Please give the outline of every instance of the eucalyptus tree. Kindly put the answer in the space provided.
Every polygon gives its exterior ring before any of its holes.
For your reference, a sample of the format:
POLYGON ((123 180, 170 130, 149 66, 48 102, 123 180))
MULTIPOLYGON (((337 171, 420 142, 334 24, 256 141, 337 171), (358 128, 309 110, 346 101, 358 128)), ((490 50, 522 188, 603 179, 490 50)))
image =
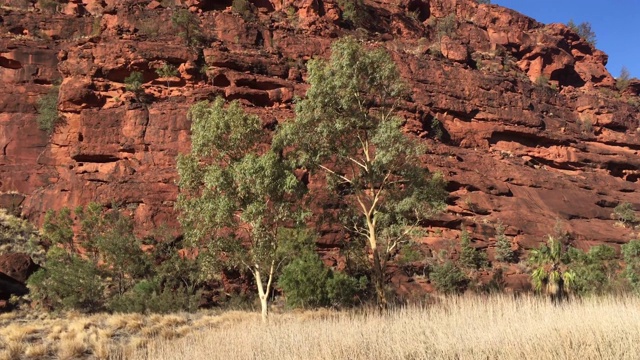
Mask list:
POLYGON ((306 167, 313 173, 322 173, 326 175, 329 190, 338 194, 344 206, 340 208, 342 222, 356 240, 361 241, 363 251, 371 257, 370 268, 378 302, 381 307, 386 307, 386 266, 400 246, 413 238, 422 220, 443 209, 446 195, 441 174, 429 172, 421 163, 426 150, 419 140, 402 132, 403 121, 397 114, 398 105, 408 93, 392 58, 383 48, 368 50, 353 38, 343 38, 333 44, 330 60, 312 59, 308 64, 308 80, 310 85, 305 98, 297 103, 295 120, 284 123, 277 135, 276 144, 297 159, 299 166, 306 167))
POLYGON ((177 164, 180 192, 177 203, 186 239, 196 246, 207 248, 210 273, 215 272, 217 266, 245 267, 254 277, 261 303, 263 320, 267 320, 269 295, 280 264, 284 256, 281 245, 287 239, 279 233, 286 226, 292 226, 302 222, 304 213, 296 202, 305 189, 280 153, 272 150, 268 145, 268 135, 258 117, 244 112, 237 100, 225 107, 225 101, 219 97, 213 103, 201 102, 193 106, 189 112, 192 135, 192 145, 190 153, 180 155, 177 164))

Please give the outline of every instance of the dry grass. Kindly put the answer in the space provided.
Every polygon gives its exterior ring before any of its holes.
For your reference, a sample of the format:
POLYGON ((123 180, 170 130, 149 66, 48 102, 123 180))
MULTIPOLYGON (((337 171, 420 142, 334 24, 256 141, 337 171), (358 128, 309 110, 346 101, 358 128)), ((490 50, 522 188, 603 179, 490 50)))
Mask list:
POLYGON ((275 315, 269 324, 264 325, 256 317, 222 326, 213 326, 207 331, 195 332, 181 339, 170 341, 158 338, 131 358, 160 360, 185 359, 306 359, 310 360, 359 359, 549 359, 640 359, 640 298, 592 298, 555 307, 543 299, 528 297, 515 299, 504 296, 487 298, 478 297, 445 299, 438 304, 423 308, 415 307, 396 310, 387 315, 342 313, 338 315, 301 316, 293 314, 275 315))
MULTIPOLYGON (((144 348, 156 338, 165 341, 181 338, 192 332, 210 328, 211 324, 228 323, 228 318, 237 316, 232 313, 228 316, 209 312, 194 314, 151 315, 147 316, 139 314, 107 314, 85 315, 75 312, 70 312, 56 316, 39 313, 14 313, 0 314, 0 360, 35 359, 129 359, 134 352, 144 348)), ((244 314, 244 318, 252 318, 253 314, 244 314)))
POLYGON ((338 312, 323 310, 274 314, 268 324, 262 324, 259 314, 236 311, 222 313, 202 312, 194 314, 150 315, 100 314, 88 316, 76 313, 68 313, 56 317, 44 314, 17 314, 0 316, 0 359, 131 359, 135 360, 210 359, 303 359, 307 360, 336 359, 516 359, 520 360, 535 359, 640 359, 640 299, 628 297, 592 298, 555 307, 543 299, 525 296, 515 299, 507 296, 481 297, 444 298, 429 306, 401 308, 384 315, 366 311, 338 312))

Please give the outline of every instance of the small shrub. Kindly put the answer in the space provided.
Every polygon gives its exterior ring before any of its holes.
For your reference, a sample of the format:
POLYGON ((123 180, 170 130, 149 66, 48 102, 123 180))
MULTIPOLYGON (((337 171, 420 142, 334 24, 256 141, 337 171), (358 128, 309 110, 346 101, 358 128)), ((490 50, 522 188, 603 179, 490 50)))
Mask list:
POLYGON ((156 74, 161 78, 167 78, 167 83, 167 87, 170 87, 170 82, 168 78, 174 77, 178 75, 178 72, 175 66, 174 66, 170 64, 166 63, 161 67, 157 69, 156 70, 156 74))
POLYGON ((618 269, 618 262, 615 249, 609 246, 603 245, 598 245, 590 248, 587 253, 574 248, 568 249, 569 263, 569 269, 575 273, 575 282, 573 288, 577 294, 581 295, 596 294, 603 294, 613 290, 616 279, 616 273, 618 269))
POLYGON ((59 5, 58 1, 54 0, 38 0, 38 4, 41 9, 46 12, 50 13, 54 13, 58 11, 58 7, 59 5))
POLYGON ((192 13, 186 9, 179 9, 174 12, 171 20, 173 25, 177 27, 180 31, 179 35, 185 40, 187 46, 196 46, 200 44, 202 40, 201 38, 200 25, 198 18, 192 13))
POLYGON ((255 9, 253 4, 247 0, 233 0, 232 7, 233 11, 240 15, 245 21, 250 21, 255 20, 255 9))
POLYGON ((159 36, 160 32, 160 23, 156 19, 150 18, 146 18, 141 20, 137 26, 140 32, 146 36, 151 39, 155 39, 159 36))
POLYGON ((442 124, 436 115, 432 120, 430 125, 433 135, 434 138, 440 141, 442 140, 444 133, 442 124))
POLYGON ((368 14, 363 0, 338 0, 338 4, 342 12, 342 18, 349 23, 355 27, 362 27, 366 21, 367 15, 368 14))
POLYGON ((485 253, 471 246, 470 235, 464 228, 461 235, 461 251, 459 259, 459 263, 464 267, 468 269, 479 269, 487 265, 487 261, 485 253))
POLYGON ((456 30, 457 24, 455 14, 451 12, 448 16, 438 19, 436 25, 436 36, 439 43, 444 36, 454 37, 456 30))
POLYGON ((496 260, 509 263, 516 261, 516 253, 512 250, 511 246, 511 242, 509 238, 504 234, 505 226, 501 223, 496 224, 496 252, 495 254, 496 260))
POLYGON ((623 256, 623 259, 626 265, 623 275, 626 280, 635 293, 640 294, 640 240, 632 240, 621 247, 621 251, 623 256))
POLYGON ((358 279, 345 273, 336 271, 332 273, 332 275, 327 281, 326 285, 327 291, 327 295, 331 304, 332 305, 338 307, 348 307, 353 305, 357 294, 367 288, 368 284, 367 278, 363 276, 358 279))
POLYGON ((325 306, 328 302, 328 298, 326 286, 329 275, 329 270, 314 252, 309 251, 294 260, 284 268, 278 282, 286 297, 287 305, 291 307, 312 307, 325 306))
POLYGON ((588 22, 583 22, 576 25, 572 19, 567 23, 568 27, 582 38, 591 45, 594 46, 596 45, 596 37, 595 33, 591 30, 591 24, 588 22))
POLYGON ((37 105, 38 115, 36 119, 39 129, 45 131, 49 134, 53 133, 56 127, 62 120, 62 118, 58 111, 58 101, 59 87, 55 84, 49 92, 38 100, 37 105))
POLYGON ((93 263, 75 254, 69 254, 63 249, 56 246, 50 249, 46 256, 46 267, 38 271, 30 277, 27 282, 31 298, 40 304, 55 309, 77 309, 87 311, 98 311, 103 309, 104 301, 103 293, 104 289, 98 269, 93 263))
POLYGON ((447 261, 443 264, 434 265, 429 277, 437 290, 445 294, 458 294, 465 291, 469 282, 469 280, 463 271, 451 261, 447 261))
POLYGON ((631 79, 629 70, 625 67, 623 66, 621 70, 620 74, 616 80, 616 87, 619 91, 623 91, 626 90, 630 83, 631 79))
POLYGON ((541 87, 545 87, 549 86, 549 79, 548 77, 544 75, 541 75, 537 77, 535 83, 536 85, 541 87))
POLYGON ((134 93, 137 97, 141 94, 142 90, 142 85, 144 81, 142 72, 134 71, 129 76, 125 78, 125 86, 126 90, 134 93))
POLYGON ((491 4, 491 0, 478 0, 476 1, 480 4, 491 4))
POLYGON ((616 220, 620 221, 624 226, 636 224, 637 220, 633 206, 627 202, 623 202, 618 205, 614 208, 614 212, 613 214, 616 220))

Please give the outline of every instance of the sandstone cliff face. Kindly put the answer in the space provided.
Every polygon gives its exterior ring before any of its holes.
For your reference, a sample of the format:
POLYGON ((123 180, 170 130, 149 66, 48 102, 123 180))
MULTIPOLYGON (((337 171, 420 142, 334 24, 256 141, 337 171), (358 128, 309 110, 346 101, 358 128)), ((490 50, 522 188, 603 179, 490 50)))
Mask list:
MULTIPOLYGON (((615 81, 605 68, 607 55, 595 49, 562 24, 544 25, 513 11, 493 5, 478 5, 474 0, 435 0, 365 1, 371 17, 361 29, 351 29, 341 18, 340 8, 334 1, 294 0, 255 0, 256 13, 245 18, 231 10, 231 1, 197 0, 180 1, 61 0, 54 15, 25 0, 8 0, 0 11, 0 206, 15 209, 34 221, 40 221, 45 210, 77 206, 91 201, 123 203, 134 214, 138 230, 144 232, 164 222, 177 223, 173 207, 177 195, 175 157, 189 148, 189 126, 185 113, 193 102, 222 96, 240 100, 249 111, 259 114, 268 129, 292 116, 293 96, 305 96, 305 61, 316 56, 327 57, 332 39, 349 34, 362 38, 370 45, 389 49, 414 93, 400 111, 407 120, 405 130, 423 138, 430 145, 424 166, 444 172, 451 193, 447 212, 433 221, 423 242, 434 250, 448 248, 459 234, 461 223, 469 228, 478 247, 487 248, 491 259, 497 220, 505 224, 514 248, 527 249, 538 245, 559 221, 579 246, 623 243, 635 236, 630 229, 615 226, 611 211, 620 201, 640 205, 639 185, 638 84, 634 83, 621 95, 615 88, 615 81), (37 127, 37 99, 47 93, 56 79, 61 80, 58 107, 65 120, 51 136, 37 127), (204 40, 201 49, 188 46, 171 25, 171 15, 180 4, 196 14, 204 40), (124 79, 134 71, 143 72, 146 103, 139 102, 125 88, 124 79), (180 70, 177 77, 159 79, 154 70, 168 62, 180 70)), ((328 259, 335 253, 335 236, 325 234, 322 245, 328 259)), ((517 287, 517 268, 507 271, 517 287)))

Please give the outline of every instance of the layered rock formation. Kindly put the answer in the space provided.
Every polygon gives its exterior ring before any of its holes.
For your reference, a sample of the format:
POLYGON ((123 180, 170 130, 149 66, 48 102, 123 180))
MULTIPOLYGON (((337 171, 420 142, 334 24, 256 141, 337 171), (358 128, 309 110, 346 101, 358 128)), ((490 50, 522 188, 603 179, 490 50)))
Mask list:
MULTIPOLYGON (((640 205, 639 187, 638 84, 634 83, 622 94, 615 87, 615 81, 605 68, 607 57, 562 24, 544 25, 518 13, 495 5, 478 5, 474 0, 437 0, 365 1, 367 16, 359 29, 344 20, 336 1, 288 0, 252 0, 250 11, 239 15, 231 7, 231 1, 61 0, 56 8, 41 8, 41 1, 9 0, 0 9, 0 205, 39 223, 45 210, 86 204, 91 201, 123 203, 134 214, 138 231, 145 232, 165 222, 176 224, 173 204, 177 196, 175 161, 177 154, 189 150, 189 122, 185 114, 192 103, 221 96, 242 101, 248 111, 261 115, 266 131, 293 116, 293 98, 305 95, 305 62, 312 57, 327 57, 332 39, 347 35, 357 36, 372 47, 382 46, 390 51, 414 93, 401 110, 408 132, 425 139, 430 149, 424 165, 445 174, 450 194, 448 211, 432 221, 422 242, 432 250, 453 248, 463 224, 472 232, 475 244, 493 254, 496 222, 503 222, 515 248, 526 250, 538 245, 558 224, 571 234, 576 246, 584 248, 594 244, 622 244, 636 235, 629 229, 618 226, 612 216, 613 208, 622 201, 640 205), (37 101, 60 80, 58 108, 64 119, 51 135, 37 128, 37 101), (178 7, 188 8, 197 18, 202 37, 199 45, 188 44, 170 20, 178 7), (125 88, 124 81, 134 70, 144 74, 144 102, 125 88), (165 64, 175 65, 178 76, 161 80, 154 70, 165 64)), ((337 251, 336 236, 325 235, 320 245, 329 261, 337 251)), ((513 285, 520 281, 516 266, 506 272, 513 285)), ((423 286, 400 279, 402 286, 423 286)))

